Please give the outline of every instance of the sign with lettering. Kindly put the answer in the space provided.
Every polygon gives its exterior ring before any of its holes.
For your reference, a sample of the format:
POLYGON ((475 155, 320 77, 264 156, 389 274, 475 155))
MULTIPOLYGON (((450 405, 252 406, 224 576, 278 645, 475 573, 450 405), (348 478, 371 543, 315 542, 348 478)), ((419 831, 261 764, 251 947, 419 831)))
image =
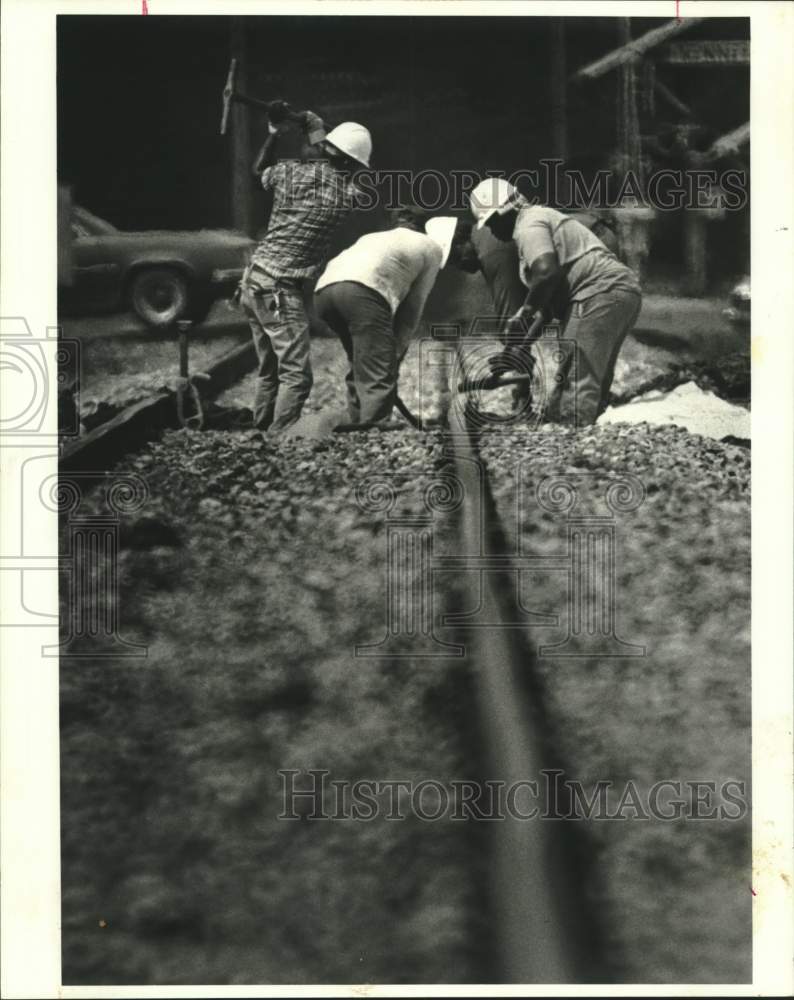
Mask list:
POLYGON ((682 41, 669 43, 661 52, 661 62, 673 64, 706 65, 750 65, 750 40, 727 40, 711 41, 703 40, 701 41, 682 41))

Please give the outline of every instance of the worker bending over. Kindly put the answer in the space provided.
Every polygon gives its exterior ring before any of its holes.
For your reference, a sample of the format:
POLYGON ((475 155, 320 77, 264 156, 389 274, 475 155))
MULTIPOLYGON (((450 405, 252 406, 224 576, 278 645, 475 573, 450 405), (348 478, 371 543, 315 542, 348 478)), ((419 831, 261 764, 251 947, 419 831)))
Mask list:
MULTIPOLYGON (((482 273, 495 308, 494 320, 501 333, 508 320, 520 310, 526 300, 527 290, 521 279, 518 251, 513 240, 504 241, 496 238, 487 226, 473 228, 466 242, 463 229, 459 227, 461 246, 457 261, 458 266, 468 273, 482 273)), ((587 212, 574 212, 569 216, 588 228, 617 257, 618 248, 617 237, 609 224, 595 214, 587 212)), ((552 302, 554 315, 561 319, 567 306, 557 294, 552 302)))
POLYGON ((493 236, 505 243, 514 241, 518 257, 518 274, 526 290, 524 302, 507 324, 507 335, 527 331, 538 310, 553 314, 555 302, 562 302, 563 339, 574 343, 564 345, 555 387, 547 407, 547 419, 564 423, 593 424, 607 405, 617 357, 623 341, 636 322, 641 303, 641 292, 636 276, 587 227, 574 218, 544 206, 531 206, 510 183, 496 177, 481 182, 471 194, 471 208, 479 229, 487 226, 493 236))
POLYGON ((351 423, 369 423, 389 418, 395 401, 399 366, 421 318, 426 300, 440 270, 447 261, 458 221, 450 217, 439 217, 428 220, 425 233, 417 230, 402 216, 394 229, 363 236, 352 246, 331 260, 315 286, 315 311, 337 334, 351 364, 346 379, 351 423))
MULTIPOLYGON (((355 170, 369 166, 372 147, 369 131, 358 123, 345 122, 329 132, 322 144, 323 158, 281 161, 265 168, 260 176, 263 188, 273 191, 273 207, 265 237, 255 249, 240 285, 240 303, 249 322, 258 359, 257 386, 253 407, 255 427, 275 433, 283 431, 297 421, 312 385, 309 331, 302 290, 303 280, 316 276, 326 256, 332 233, 363 197, 350 176, 355 170)), ((316 116, 303 118, 311 139, 320 136, 316 116)))

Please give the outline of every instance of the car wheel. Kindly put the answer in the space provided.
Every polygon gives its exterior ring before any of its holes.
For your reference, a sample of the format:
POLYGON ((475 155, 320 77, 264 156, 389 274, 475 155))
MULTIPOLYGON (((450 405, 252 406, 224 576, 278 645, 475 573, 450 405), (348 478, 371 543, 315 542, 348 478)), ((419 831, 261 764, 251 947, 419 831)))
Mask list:
POLYGON ((187 281, 179 272, 169 268, 148 268, 138 272, 133 278, 130 288, 130 302, 133 310, 147 325, 158 326, 168 325, 185 315, 189 299, 187 281))

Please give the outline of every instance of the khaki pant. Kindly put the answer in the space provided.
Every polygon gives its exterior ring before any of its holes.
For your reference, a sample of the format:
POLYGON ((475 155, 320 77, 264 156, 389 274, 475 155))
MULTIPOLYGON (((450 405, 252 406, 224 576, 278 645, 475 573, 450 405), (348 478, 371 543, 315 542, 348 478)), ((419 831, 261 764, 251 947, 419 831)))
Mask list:
POLYGON ((245 280, 242 285, 240 304, 249 322, 258 359, 257 386, 253 407, 255 426, 263 430, 282 431, 297 421, 313 384, 310 356, 309 328, 300 283, 274 280, 271 288, 261 288, 245 280))
POLYGON ((546 412, 547 420, 580 426, 594 423, 607 406, 617 358, 624 340, 635 324, 641 305, 641 295, 627 290, 617 289, 613 291, 595 295, 583 301, 572 303, 568 310, 562 332, 562 359, 557 370, 555 387, 550 396, 546 412))
POLYGON ((351 364, 346 378, 351 423, 378 421, 390 417, 395 399, 401 349, 393 332, 391 310, 385 299, 377 292, 356 282, 337 282, 323 288, 315 294, 316 312, 336 333, 351 364))

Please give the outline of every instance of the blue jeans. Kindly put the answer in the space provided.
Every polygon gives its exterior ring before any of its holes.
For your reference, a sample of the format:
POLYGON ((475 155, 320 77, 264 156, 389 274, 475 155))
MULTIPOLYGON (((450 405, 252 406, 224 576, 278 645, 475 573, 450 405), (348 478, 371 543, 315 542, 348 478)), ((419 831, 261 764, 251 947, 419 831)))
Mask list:
POLYGON ((254 425, 261 430, 282 431, 297 421, 313 384, 310 354, 309 329, 300 282, 272 279, 272 287, 264 287, 243 279, 240 304, 249 322, 258 359, 257 386, 253 407, 254 425))

